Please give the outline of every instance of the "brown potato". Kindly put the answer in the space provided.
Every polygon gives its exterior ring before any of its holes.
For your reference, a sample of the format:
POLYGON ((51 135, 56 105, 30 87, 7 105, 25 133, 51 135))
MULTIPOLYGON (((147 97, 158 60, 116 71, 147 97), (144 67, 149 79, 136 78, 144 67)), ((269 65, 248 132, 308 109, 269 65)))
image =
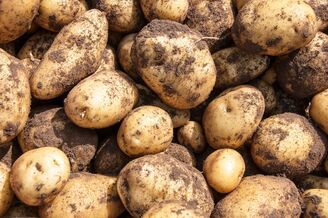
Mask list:
POLYGON ((321 217, 328 217, 328 190, 322 189, 312 189, 305 191, 303 194, 303 199, 305 206, 304 214, 304 218, 321 217))
POLYGON ((0 163, 0 216, 3 216, 9 208, 12 202, 14 197, 14 193, 12 190, 10 185, 10 181, 9 177, 10 177, 9 173, 10 171, 10 167, 6 166, 4 163, 0 163))
POLYGON ((163 153, 169 155, 182 162, 188 165, 195 167, 196 165, 196 159, 192 151, 182 145, 174 143, 171 143, 168 147, 163 153))
POLYGON ((22 153, 19 147, 15 141, 11 141, 11 142, 3 144, 1 144, 0 149, 0 162, 5 164, 6 165, 10 168, 12 167, 12 165, 15 161, 22 153))
POLYGON ((180 144, 190 147, 195 153, 199 153, 203 151, 205 149, 206 145, 206 141, 203 129, 201 125, 197 122, 195 121, 190 121, 187 123, 178 130, 177 134, 177 138, 180 144))
POLYGON ((300 178, 300 182, 298 184, 299 187, 304 190, 313 189, 328 189, 328 178, 324 177, 320 177, 312 175, 307 175, 305 176, 300 178))
POLYGON ((263 94, 265 101, 265 113, 268 114, 276 107, 277 103, 277 99, 276 94, 274 89, 271 85, 264 81, 259 79, 256 80, 252 82, 251 81, 251 85, 257 88, 263 94))
POLYGON ((270 67, 269 69, 265 71, 265 73, 259 78, 262 80, 271 85, 272 85, 276 82, 277 78, 277 75, 275 71, 274 67, 270 67))
POLYGON ((313 97, 311 102, 310 107, 309 113, 311 117, 320 127, 327 135, 328 133, 328 89, 326 89, 326 90, 318 94, 313 97))
POLYGON ((238 10, 239 11, 246 3, 250 1, 251 0, 234 0, 236 6, 238 10))
POLYGON ((24 66, 26 70, 27 78, 30 79, 33 74, 37 69, 40 63, 40 60, 38 59, 34 59, 26 58, 20 61, 23 66, 24 66))
POLYGON ((313 8, 317 16, 318 21, 319 29, 322 30, 326 29, 328 26, 328 2, 325 0, 303 0, 307 3, 313 8))

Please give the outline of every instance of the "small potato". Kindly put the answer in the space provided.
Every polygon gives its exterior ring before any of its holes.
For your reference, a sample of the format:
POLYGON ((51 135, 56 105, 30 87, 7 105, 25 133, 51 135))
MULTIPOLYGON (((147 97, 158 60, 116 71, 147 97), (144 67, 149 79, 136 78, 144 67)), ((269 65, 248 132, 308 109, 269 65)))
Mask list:
POLYGON ((321 30, 325 30, 328 26, 328 1, 326 0, 303 0, 307 3, 313 8, 317 16, 319 28, 321 30))
POLYGON ((11 188, 10 183, 10 168, 3 163, 0 163, 0 215, 1 217, 6 213, 10 206, 12 202, 14 197, 14 193, 11 188))
POLYGON ((12 167, 10 175, 10 180, 11 186, 17 197, 24 203, 31 206, 39 206, 52 201, 62 189, 65 185, 70 175, 70 165, 69 160, 65 154, 59 149, 52 147, 44 147, 28 151, 20 156, 15 162, 12 167))
POLYGON ((192 151, 182 145, 174 143, 171 143, 168 147, 163 153, 169 155, 186 164, 195 167, 196 165, 196 159, 192 151))
POLYGON ((303 194, 303 199, 305 206, 304 214, 304 218, 321 217, 328 217, 328 190, 322 189, 312 189, 305 191, 303 194))
POLYGON ((116 56, 114 48, 108 45, 104 51, 102 59, 99 67, 97 71, 104 70, 113 70, 117 69, 118 65, 116 56))
POLYGON ((199 153, 203 151, 204 150, 206 146, 206 142, 204 132, 201 125, 198 122, 194 121, 189 121, 188 123, 183 126, 178 130, 177 137, 180 144, 190 147, 195 153, 199 153))
POLYGON ((328 178, 324 177, 320 177, 312 175, 307 175, 305 176, 300 178, 300 181, 298 185, 301 189, 305 190, 312 189, 327 189, 328 191, 328 178))
POLYGON ((232 28, 232 36, 237 47, 252 53, 262 54, 274 56, 277 56, 289 53, 306 45, 314 38, 317 31, 317 19, 315 13, 311 7, 303 1, 287 0, 282 1, 278 0, 263 1, 261 0, 252 0, 241 9, 238 14, 235 22, 232 28))
POLYGON ((239 184, 244 174, 245 170, 245 163, 242 156, 236 151, 232 149, 219 149, 211 154, 207 157, 204 163, 203 169, 205 177, 210 186, 220 193, 228 193, 234 190, 239 184))
POLYGON ((15 141, 11 141, 11 142, 3 144, 1 144, 0 149, 0 162, 3 163, 10 168, 12 167, 12 165, 15 161, 22 153, 19 147, 15 141))
POLYGON ((76 18, 88 10, 87 4, 85 0, 41 0, 38 16, 36 16, 35 20, 36 24, 37 24, 43 28, 51 31, 58 32, 66 25, 70 23, 76 18))
POLYGON ((277 78, 277 75, 274 69, 274 67, 270 67, 269 69, 265 71, 265 73, 259 78, 262 80, 271 85, 272 85, 276 82, 277 78))
POLYGON ((56 198, 51 202, 39 208, 39 215, 43 218, 56 218, 60 217, 67 218, 83 217, 108 218, 116 218, 125 210, 118 196, 116 187, 117 181, 117 177, 112 177, 87 173, 73 173, 64 188, 56 198))
POLYGON ((21 36, 30 29, 33 19, 37 15, 40 4, 40 0, 16 0, 8 1, 4 0, 6 1, 1 1, 0 6, 0 44, 4 44, 13 41, 21 36))
POLYGON ((0 44, 0 48, 7 52, 9 54, 13 56, 17 55, 16 54, 16 49, 15 42, 11 42, 11 43, 4 44, 0 44))
POLYGON ((264 172, 272 174, 284 174, 288 177, 296 177, 308 174, 318 166, 322 159, 325 152, 325 140, 318 133, 308 120, 304 117, 293 113, 285 113, 269 117, 261 122, 258 129, 253 138, 251 149, 252 157, 257 166, 259 166, 264 172))
POLYGON ((25 205, 26 204, 18 203, 20 204, 12 205, 7 212, 3 217, 4 218, 24 218, 22 217, 29 218, 37 218, 39 217, 36 208, 25 205))
POLYGON ((119 122, 132 110, 138 99, 138 91, 131 80, 125 74, 112 70, 101 70, 82 81, 70 91, 64 103, 65 112, 70 119, 77 125, 84 128, 103 128, 111 126, 119 122))
POLYGON ((227 90, 220 95, 209 104, 204 113, 203 118, 203 126, 207 141, 209 145, 216 149, 221 148, 237 148, 243 145, 247 140, 251 138, 253 134, 256 130, 263 116, 265 108, 265 101, 261 92, 252 86, 239 86, 228 90, 227 90))
POLYGON ((328 89, 326 89, 326 90, 318 94, 313 97, 310 105, 310 109, 309 112, 311 117, 320 127, 327 135, 328 133, 328 89))
POLYGON ((24 66, 26 70, 27 78, 30 79, 33 74, 37 69, 39 64, 40 64, 40 60, 38 59, 34 59, 26 58, 20 61, 23 66, 24 66))
POLYGON ((266 82, 258 79, 252 82, 251 81, 251 85, 257 88, 263 94, 265 101, 265 114, 268 114, 276 107, 277 103, 277 99, 275 91, 273 87, 274 86, 272 86, 266 82))
POLYGON ((164 151, 169 146, 172 141, 173 137, 173 124, 169 114, 160 108, 152 106, 143 106, 135 109, 128 114, 124 119, 120 126, 117 136, 117 141, 120 148, 124 153, 131 157, 140 156, 150 154, 155 154, 164 151))

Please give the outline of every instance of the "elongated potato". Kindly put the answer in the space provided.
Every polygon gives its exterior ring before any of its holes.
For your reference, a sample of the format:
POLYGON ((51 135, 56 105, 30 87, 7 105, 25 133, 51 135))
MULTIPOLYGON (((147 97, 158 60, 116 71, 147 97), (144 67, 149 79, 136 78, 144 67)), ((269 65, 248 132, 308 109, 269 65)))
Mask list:
POLYGON ((71 23, 63 28, 59 34, 56 37, 53 43, 44 56, 37 70, 32 76, 30 81, 32 94, 35 98, 43 100, 52 99, 57 97, 68 91, 82 79, 94 73, 99 66, 107 43, 108 33, 108 26, 106 18, 104 14, 96 9, 92 9, 83 14, 71 23))
POLYGON ((328 133, 328 89, 326 89, 326 90, 314 96, 311 102, 310 108, 309 112, 311 117, 320 127, 327 135, 328 133))
POLYGON ((1 49, 0 50, 0 144, 2 144, 10 141, 18 135, 18 134, 23 128, 27 120, 30 109, 31 100, 30 89, 26 70, 19 60, 13 57, 1 49))
POLYGON ((327 189, 328 191, 328 178, 324 177, 320 177, 312 175, 307 175, 305 176, 300 178, 300 182, 298 184, 299 187, 304 190, 313 189, 327 189))
POLYGON ((321 217, 328 217, 328 190, 322 189, 312 189, 305 191, 303 194, 303 200, 305 205, 304 218, 321 217))
POLYGON ((10 173, 10 167, 6 166, 4 163, 0 163, 0 216, 3 216, 9 208, 11 204, 14 197, 14 193, 11 188, 10 183, 10 176, 9 171, 10 173))

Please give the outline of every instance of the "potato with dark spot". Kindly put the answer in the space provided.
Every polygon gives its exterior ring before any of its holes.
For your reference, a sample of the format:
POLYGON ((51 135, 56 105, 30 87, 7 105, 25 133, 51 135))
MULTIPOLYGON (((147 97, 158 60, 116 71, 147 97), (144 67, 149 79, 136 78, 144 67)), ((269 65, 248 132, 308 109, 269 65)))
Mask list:
POLYGON ((10 167, 9 167, 3 163, 0 163, 0 216, 2 217, 6 212, 9 208, 12 202, 14 197, 14 193, 11 188, 10 183, 10 178, 9 180, 10 174, 10 167))
POLYGON ((313 97, 310 105, 310 109, 309 112, 311 117, 320 127, 327 135, 328 133, 328 89, 326 89, 326 90, 318 94, 313 97))
POLYGON ((317 20, 316 15, 311 6, 302 1, 288 0, 283 1, 279 0, 261 1, 263 0, 252 0, 239 11, 232 29, 232 36, 237 47, 252 53, 269 55, 274 56, 278 56, 289 53, 306 45, 314 38, 317 31, 317 20))
POLYGON ((73 173, 64 188, 56 198, 51 202, 39 208, 39 213, 40 217, 49 218, 54 218, 63 217, 67 218, 82 217, 111 218, 116 218, 125 210, 118 196, 116 186, 117 182, 117 178, 95 174, 85 173, 73 173))
POLYGON ((11 42, 11 43, 4 44, 0 44, 0 48, 7 52, 9 54, 13 56, 17 55, 16 54, 16 49, 15 42, 11 42))
POLYGON ((261 92, 252 86, 239 86, 234 88, 228 89, 222 93, 207 106, 203 116, 203 126, 207 141, 211 147, 216 149, 221 148, 233 148, 235 149, 243 145, 247 140, 251 138, 253 134, 256 130, 263 116, 265 108, 265 101, 261 92))
POLYGON ((285 113, 269 117, 261 122, 258 129, 253 138, 251 149, 252 157, 257 166, 267 173, 272 174, 283 174, 290 178, 306 175, 315 169, 320 163, 325 153, 325 149, 326 141, 325 136, 320 136, 316 130, 305 117, 291 113, 285 113))
POLYGON ((306 191, 302 194, 303 198, 303 199, 305 207, 304 214, 303 218, 322 217, 328 217, 328 190, 322 189, 311 189, 306 191))
POLYGON ((320 177, 312 175, 307 175, 305 176, 300 178, 300 182, 298 184, 299 187, 304 190, 313 189, 327 189, 328 191, 328 178, 324 177, 320 177))
POLYGON ((174 108, 181 109, 189 109, 197 106, 207 99, 214 86, 216 77, 216 72, 215 65, 207 46, 205 42, 203 42, 200 34, 190 29, 186 26, 173 21, 161 20, 154 20, 141 30, 136 37, 135 42, 135 59, 139 74, 144 81, 160 98, 164 103, 174 108))
POLYGON ((203 151, 205 149, 206 145, 206 141, 203 129, 201 125, 197 122, 195 121, 190 121, 187 123, 178 130, 177 134, 177 138, 180 144, 190 147, 195 153, 199 153, 203 151))
POLYGON ((325 30, 328 26, 328 1, 326 0, 303 0, 307 3, 313 8, 316 14, 318 21, 319 25, 319 29, 321 30, 325 30))
POLYGON ((108 45, 104 51, 102 59, 99 67, 97 71, 102 70, 114 70, 118 68, 118 65, 116 56, 114 48, 108 45))
POLYGON ((170 200, 182 200, 188 203, 194 204, 194 209, 208 217, 213 209, 214 204, 210 190, 208 187, 204 178, 200 172, 191 166, 185 164, 166 154, 158 154, 154 155, 149 155, 133 160, 124 167, 120 173, 117 186, 119 195, 125 207, 133 217, 140 217, 150 209, 155 203, 159 203, 170 200))
POLYGON ((94 9, 88 11, 66 26, 59 32, 51 46, 44 56, 38 68, 32 76, 30 81, 32 96, 41 100, 47 100, 55 98, 63 94, 68 91, 84 78, 94 73, 100 65, 103 53, 106 47, 108 35, 108 26, 106 18, 104 14, 98 10, 94 9))
POLYGON ((18 143, 17 145, 16 141, 11 141, 11 142, 3 144, 1 144, 0 149, 0 162, 5 164, 6 165, 10 168, 12 167, 12 165, 15 161, 22 153, 20 149, 18 143))
POLYGON ((259 90, 260 90, 264 97, 265 101, 265 114, 268 114, 276 107, 277 103, 277 99, 276 94, 274 89, 271 85, 264 81, 259 79, 256 80, 251 82, 251 85, 255 87, 259 90))
POLYGON ((40 63, 40 60, 38 59, 34 59, 26 58, 20 61, 23 66, 25 67, 26 71, 26 75, 29 80, 33 74, 37 69, 40 63))
POLYGON ((37 211, 37 209, 33 207, 21 203, 17 203, 19 204, 12 205, 7 212, 3 217, 4 218, 21 218, 26 217, 31 218, 35 218, 39 217, 37 211))
POLYGON ((163 153, 169 155, 186 164, 195 167, 196 165, 196 159, 192 151, 186 147, 182 145, 174 143, 171 143, 168 147, 163 153))
POLYGON ((259 175, 245 177, 237 188, 217 203, 211 217, 214 218, 252 218, 257 217, 261 218, 268 217, 284 217, 299 218, 302 212, 301 205, 301 197, 298 190, 293 182, 288 179, 283 177, 279 177, 259 175))

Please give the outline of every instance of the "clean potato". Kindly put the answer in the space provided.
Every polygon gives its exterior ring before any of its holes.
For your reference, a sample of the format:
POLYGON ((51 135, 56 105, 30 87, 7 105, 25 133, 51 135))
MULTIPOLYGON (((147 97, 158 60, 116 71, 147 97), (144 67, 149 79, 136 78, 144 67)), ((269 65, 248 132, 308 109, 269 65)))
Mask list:
POLYGON ((204 150, 206 146, 206 142, 204 132, 201 125, 198 122, 194 121, 188 121, 187 123, 178 130, 177 135, 178 142, 183 145, 190 147, 195 153, 199 153, 203 151, 204 150))
POLYGON ((311 175, 307 175, 303 177, 302 176, 299 183, 298 184, 299 187, 304 190, 311 189, 327 189, 328 191, 328 178, 324 177, 322 177, 311 175))
POLYGON ((265 101, 265 114, 268 114, 276 107, 277 103, 277 99, 275 91, 272 85, 268 84, 268 83, 260 79, 254 80, 256 81, 251 82, 251 85, 255 87, 259 90, 260 90, 264 97, 265 101))
POLYGON ((186 147, 182 145, 174 143, 171 143, 168 147, 163 153, 169 155, 182 162, 188 165, 195 167, 196 165, 196 159, 192 151, 186 147))
POLYGON ((303 199, 305 207, 304 214, 304 218, 321 217, 328 217, 328 190, 322 189, 309 189, 311 190, 306 190, 303 194, 303 199))
POLYGON ((311 102, 310 107, 309 113, 311 117, 320 127, 327 135, 328 133, 328 89, 326 89, 326 90, 318 94, 313 97, 311 102))
POLYGON ((12 202, 14 197, 14 193, 11 188, 10 183, 10 168, 3 163, 0 163, 0 215, 1 217, 6 213, 10 206, 12 202))

